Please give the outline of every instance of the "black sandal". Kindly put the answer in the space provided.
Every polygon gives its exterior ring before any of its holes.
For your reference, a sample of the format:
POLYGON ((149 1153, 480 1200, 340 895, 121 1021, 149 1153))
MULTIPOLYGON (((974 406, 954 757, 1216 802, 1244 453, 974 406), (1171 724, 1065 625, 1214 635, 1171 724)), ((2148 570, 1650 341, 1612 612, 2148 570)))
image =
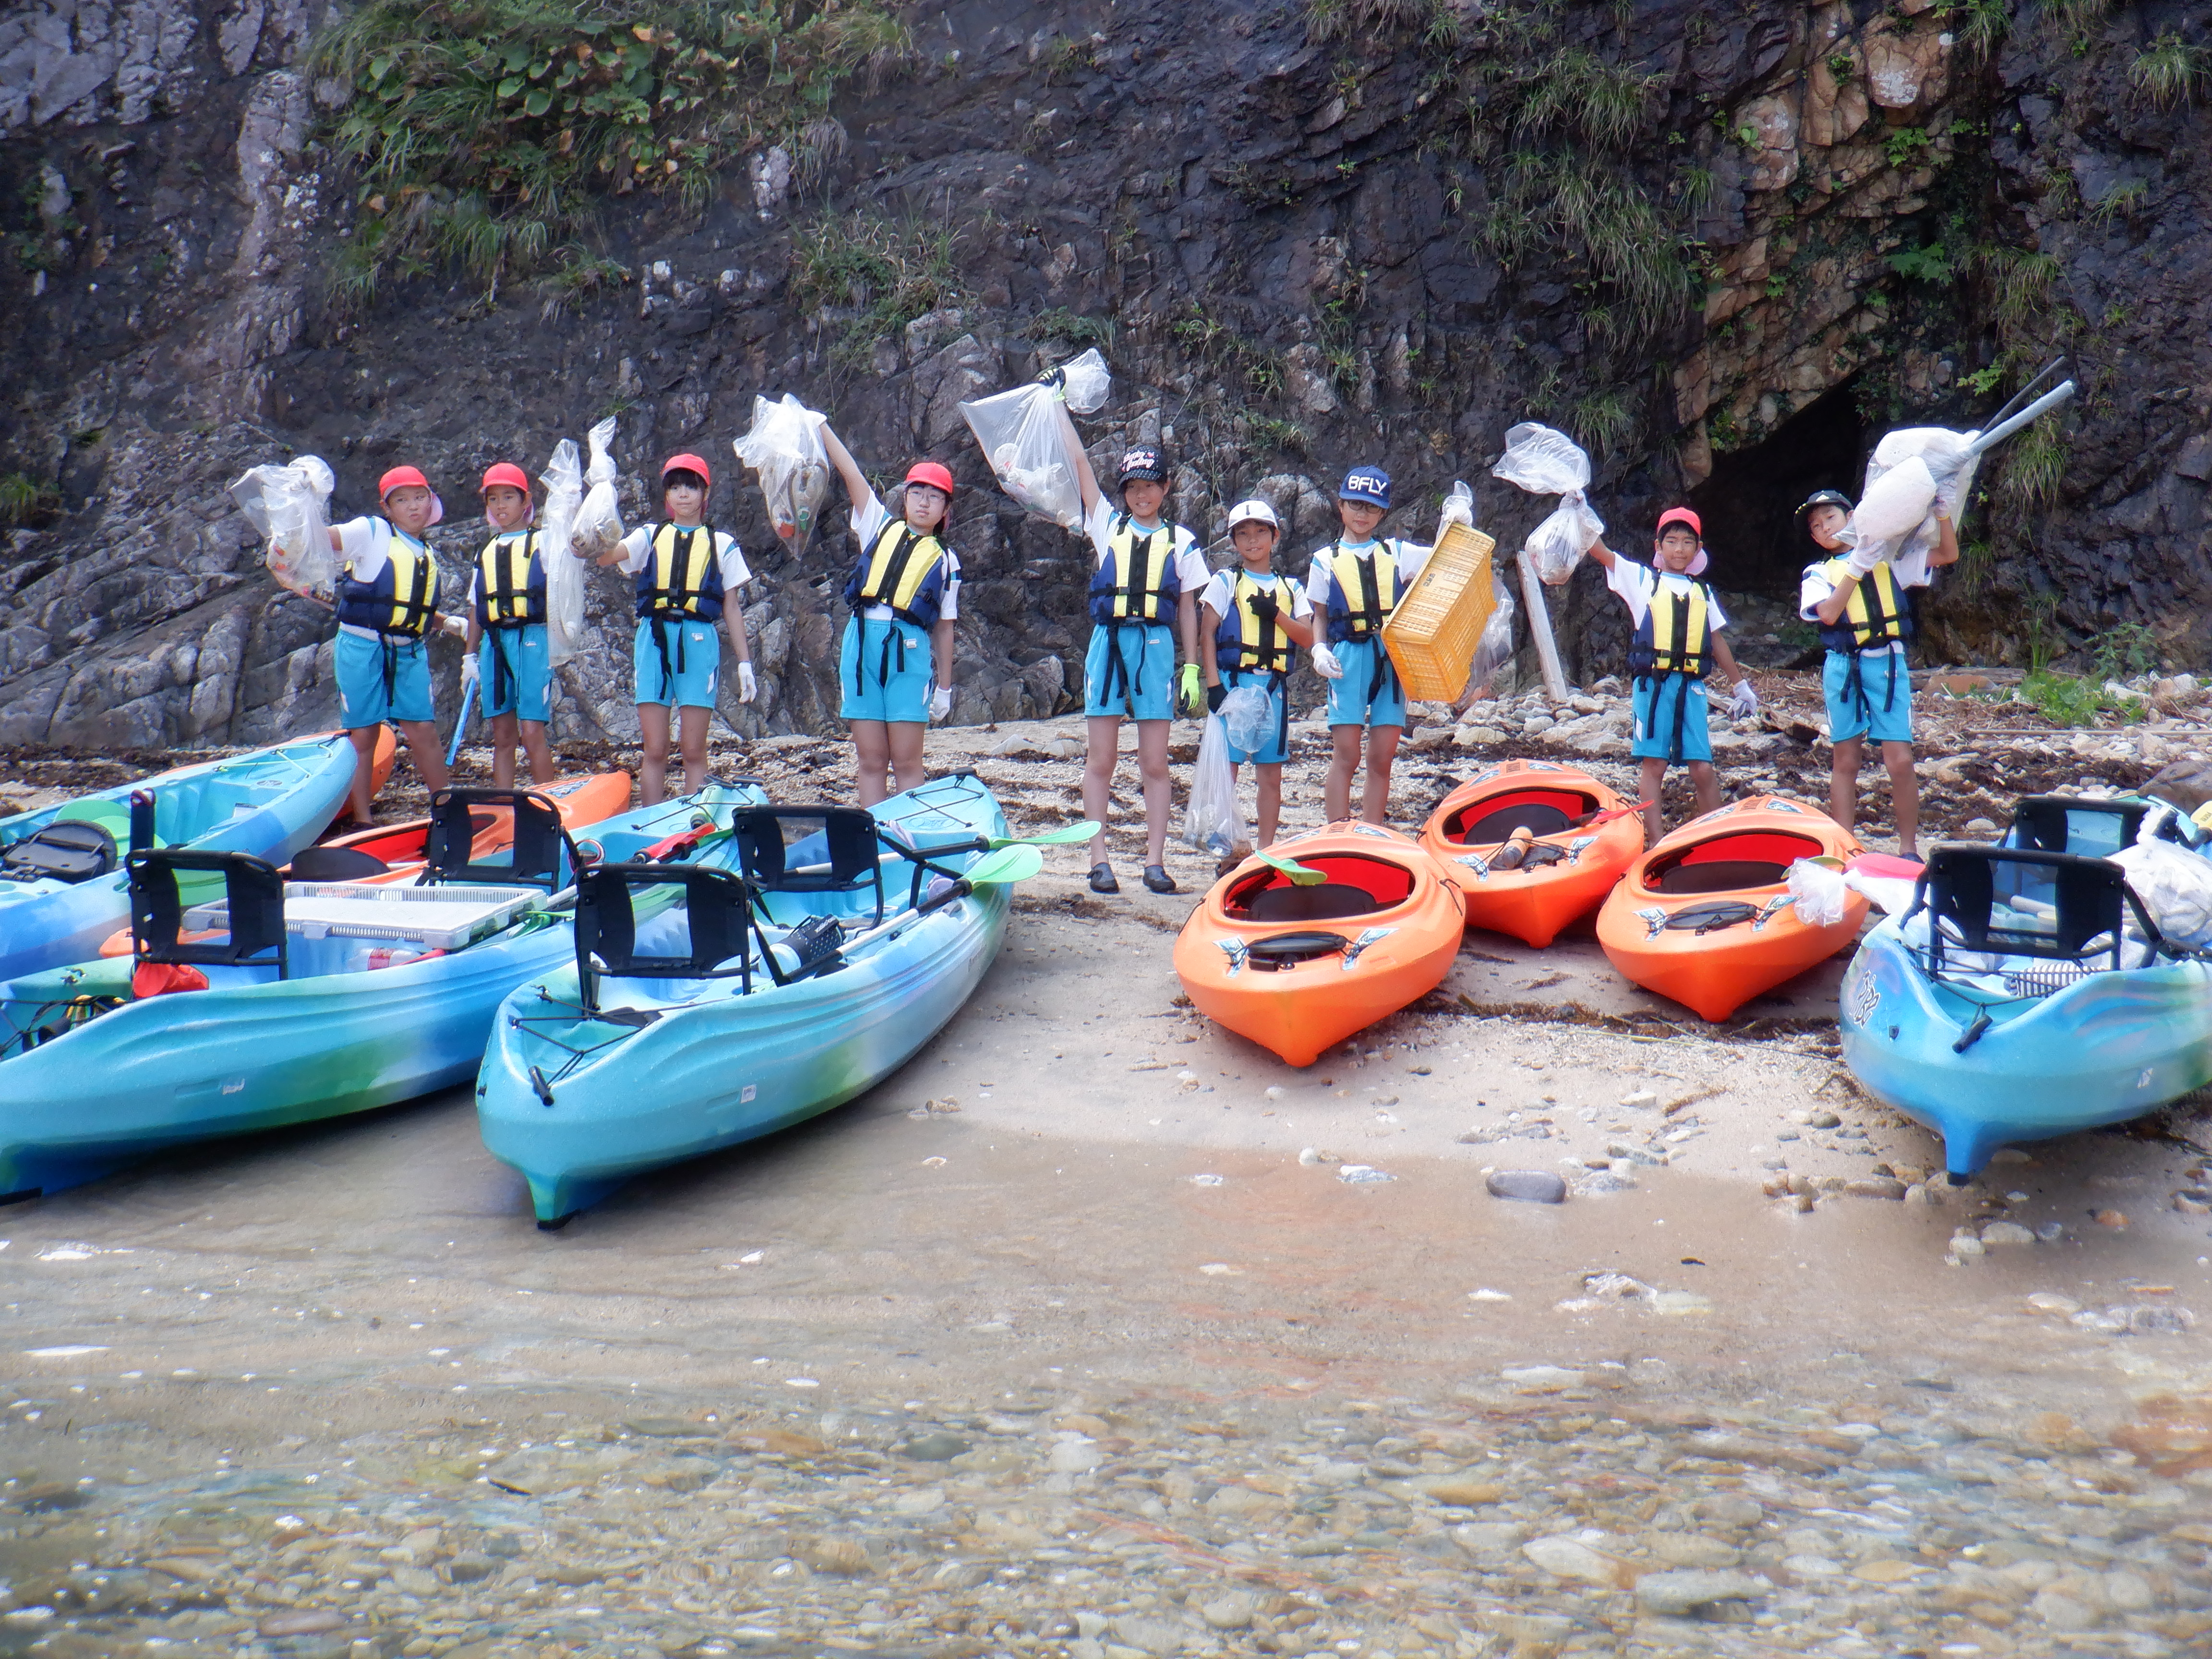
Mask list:
POLYGON ((1092 866, 1090 874, 1089 884, 1091 892, 1102 894, 1117 894, 1120 890, 1109 862, 1101 861, 1092 866))
POLYGON ((1171 894, 1179 891, 1176 883, 1162 865, 1146 866, 1142 879, 1146 888, 1157 894, 1171 894))

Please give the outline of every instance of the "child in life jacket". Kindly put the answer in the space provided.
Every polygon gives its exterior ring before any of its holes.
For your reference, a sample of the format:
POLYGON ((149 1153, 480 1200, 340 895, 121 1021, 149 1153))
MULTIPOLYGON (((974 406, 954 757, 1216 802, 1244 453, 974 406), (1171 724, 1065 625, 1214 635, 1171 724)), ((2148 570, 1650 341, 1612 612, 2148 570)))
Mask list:
POLYGON ((1911 690, 1905 652, 1916 623, 1906 589, 1928 585, 1931 569, 1954 562, 1960 553, 1952 521, 1938 511, 1936 546, 1892 566, 1875 548, 1855 549, 1844 538, 1853 504, 1838 490, 1820 490, 1800 507, 1812 538, 1828 556, 1804 568, 1801 582, 1801 617, 1818 625, 1826 651, 1822 684, 1832 748, 1830 799, 1832 816, 1847 830, 1855 826, 1858 775, 1868 738, 1878 744, 1891 786, 1892 806, 1901 855, 1917 858, 1918 800, 1912 750, 1911 690))
MULTIPOLYGON (((1297 582, 1274 574, 1272 567, 1280 523, 1267 501, 1249 498, 1231 509, 1227 526, 1238 566, 1212 574, 1200 597, 1202 625, 1215 650, 1203 665, 1208 708, 1218 711, 1230 691, 1249 685, 1263 690, 1269 702, 1269 735, 1257 750, 1228 749, 1232 768, 1249 761, 1255 764, 1257 794, 1257 846, 1272 846, 1279 830, 1282 765, 1287 758, 1286 678, 1294 663, 1293 646, 1311 646, 1315 633, 1310 605, 1297 582)), ((1220 860, 1215 874, 1223 875, 1237 862, 1233 856, 1220 860)))
POLYGON ((450 781, 436 736, 427 636, 434 625, 459 635, 466 627, 459 617, 441 617, 435 609, 440 583, 438 566, 422 533, 442 518, 442 505, 419 470, 404 465, 385 472, 378 485, 382 516, 366 515, 331 528, 331 546, 343 565, 333 595, 338 630, 334 653, 342 719, 357 755, 350 799, 353 825, 372 826, 371 769, 379 727, 390 721, 405 739, 417 774, 433 794, 450 781))
POLYGON ((542 786, 553 782, 555 772, 547 740, 551 678, 546 607, 546 583, 528 477, 519 465, 500 462, 485 471, 482 486, 485 520, 495 533, 479 553, 471 580, 463 683, 477 684, 480 710, 490 724, 494 740, 494 780, 497 788, 511 788, 515 781, 517 742, 526 752, 532 782, 542 786))
POLYGON ((952 710, 960 560, 945 538, 954 481, 949 469, 933 460, 912 465, 896 498, 896 514, 879 499, 826 420, 818 428, 826 454, 846 485, 851 506, 851 528, 860 550, 842 595, 850 614, 840 648, 841 713, 850 726, 856 750, 858 804, 870 807, 891 793, 917 787, 925 781, 924 742, 928 722, 944 720, 952 710))
MULTIPOLYGON (((1325 787, 1327 815, 1331 823, 1350 818, 1352 781, 1361 766, 1364 730, 1366 774, 1361 817, 1379 825, 1385 818, 1395 757, 1407 722, 1404 692, 1382 639, 1382 629, 1425 564, 1432 548, 1376 535, 1391 507, 1391 479, 1379 466, 1358 466, 1348 472, 1339 490, 1340 538, 1312 555, 1305 589, 1321 640, 1310 651, 1315 671, 1328 682, 1327 714, 1334 750, 1325 787)), ((1467 508, 1456 500, 1446 503, 1437 527, 1466 520, 1467 508)))
POLYGON ((1158 446, 1141 443, 1126 450, 1120 470, 1120 507, 1107 501, 1064 408, 1059 408, 1065 450, 1078 482, 1087 533, 1097 557, 1087 599, 1093 628, 1085 659, 1087 750, 1083 790, 1085 815, 1103 826, 1091 847, 1090 890, 1104 895, 1119 892, 1104 837, 1123 718, 1137 722, 1139 770, 1146 806, 1146 849, 1142 883, 1152 893, 1179 890, 1163 864, 1171 801, 1168 740, 1179 694, 1187 712, 1195 714, 1202 699, 1198 647, 1196 595, 1211 574, 1196 537, 1163 516, 1171 483, 1158 446), (1183 658, 1180 676, 1176 664, 1178 636, 1183 658))
POLYGON ((734 536, 703 524, 712 472, 701 457, 684 453, 669 458, 661 471, 665 520, 634 530, 598 561, 635 577, 635 694, 643 747, 640 798, 647 805, 665 799, 672 708, 678 711, 677 738, 684 772, 684 793, 695 793, 706 784, 708 738, 719 680, 720 647, 714 625, 721 621, 737 663, 741 702, 751 702, 757 690, 738 597, 751 574, 734 536))
POLYGON ((1639 759, 1647 840, 1656 841, 1663 831, 1660 800, 1665 772, 1670 764, 1687 764, 1699 816, 1721 805, 1719 784, 1711 761, 1705 678, 1716 664, 1736 683, 1729 712, 1732 718, 1747 718, 1758 709, 1756 691, 1737 667, 1723 634, 1729 623, 1711 586, 1696 579, 1706 567, 1700 518, 1686 506, 1664 511, 1658 520, 1653 567, 1639 564, 1594 541, 1588 550, 1607 569, 1608 586, 1627 605, 1635 631, 1627 661, 1635 683, 1632 755, 1639 759))

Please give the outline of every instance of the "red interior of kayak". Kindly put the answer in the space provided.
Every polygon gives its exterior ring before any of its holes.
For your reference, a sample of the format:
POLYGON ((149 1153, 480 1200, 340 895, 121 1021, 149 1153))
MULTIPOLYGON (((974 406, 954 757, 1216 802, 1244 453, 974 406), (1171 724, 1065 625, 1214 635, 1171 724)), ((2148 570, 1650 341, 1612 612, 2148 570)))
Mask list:
POLYGON ((1322 854, 1295 860, 1304 868, 1322 872, 1326 879, 1321 884, 1299 887, 1285 873, 1266 865, 1233 884, 1224 898, 1224 911, 1232 919, 1269 922, 1328 920, 1368 914, 1393 908, 1409 898, 1414 887, 1413 873, 1399 864, 1353 854, 1322 854))
POLYGON ((1714 893, 1775 885, 1785 881, 1788 866, 1798 859, 1820 856, 1826 849, 1814 839, 1769 830, 1757 830, 1717 836, 1653 860, 1647 867, 1644 883, 1650 890, 1664 894, 1714 893))
POLYGON ((1462 845, 1482 846, 1502 842, 1517 829, 1526 828, 1536 836, 1556 834, 1571 827, 1573 820, 1597 810, 1597 799, 1583 792, 1557 789, 1532 789, 1510 792, 1477 801, 1448 817, 1442 828, 1446 837, 1462 845))

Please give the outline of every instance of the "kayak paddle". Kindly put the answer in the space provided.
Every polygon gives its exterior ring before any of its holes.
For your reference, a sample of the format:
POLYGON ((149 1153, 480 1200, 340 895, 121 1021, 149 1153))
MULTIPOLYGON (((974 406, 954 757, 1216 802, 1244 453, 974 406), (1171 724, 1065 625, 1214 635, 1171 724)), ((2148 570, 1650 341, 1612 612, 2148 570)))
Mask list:
POLYGON ((991 837, 988 842, 988 849, 994 852, 1009 847, 1024 846, 1039 847, 1078 845, 1086 843, 1097 836, 1102 827, 1097 822, 1086 820, 1032 836, 991 837))
POLYGON ((1325 872, 1312 869, 1261 848, 1254 854, 1263 862, 1288 877, 1294 885, 1304 887, 1321 884, 1328 881, 1325 872))
POLYGON ((1033 845, 1018 844, 1003 847, 987 854, 964 872, 963 878, 971 888, 1013 883, 1036 876, 1043 867, 1042 853, 1033 845))

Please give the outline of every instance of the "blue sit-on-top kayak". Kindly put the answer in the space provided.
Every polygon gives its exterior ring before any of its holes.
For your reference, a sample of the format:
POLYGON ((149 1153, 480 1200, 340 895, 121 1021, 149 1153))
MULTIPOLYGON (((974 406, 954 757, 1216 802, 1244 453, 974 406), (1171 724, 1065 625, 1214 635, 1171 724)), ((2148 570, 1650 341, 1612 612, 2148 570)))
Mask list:
POLYGON ((103 942, 127 921, 130 908, 124 861, 131 843, 131 796, 138 793, 152 797, 155 846, 244 853, 282 865, 316 839, 344 803, 354 776, 356 751, 342 733, 295 741, 231 757, 191 765, 46 809, 0 819, 0 981, 94 957, 103 942))
POLYGON ((516 986, 573 957, 568 913, 578 862, 714 856, 732 811, 765 799, 755 784, 722 785, 566 831, 556 802, 536 792, 448 790, 434 799, 427 870, 419 882, 288 882, 266 861, 183 851, 131 855, 133 955, 41 971, 0 985, 0 1194, 15 1196, 70 1187, 169 1146, 354 1113, 418 1097, 474 1077, 498 1006, 516 986), (472 807, 512 812, 513 845, 471 864, 472 807))
POLYGON ((771 1133, 852 1099, 896 1070, 951 1019, 974 991, 999 950, 1011 903, 1001 863, 978 865, 1006 826, 999 803, 974 775, 962 773, 889 798, 872 809, 787 805, 737 815, 737 874, 699 872, 679 893, 652 869, 601 867, 580 882, 574 958, 518 989, 501 1009, 477 1085, 479 1114, 487 1147, 526 1176, 540 1224, 556 1224, 639 1173, 771 1133))

